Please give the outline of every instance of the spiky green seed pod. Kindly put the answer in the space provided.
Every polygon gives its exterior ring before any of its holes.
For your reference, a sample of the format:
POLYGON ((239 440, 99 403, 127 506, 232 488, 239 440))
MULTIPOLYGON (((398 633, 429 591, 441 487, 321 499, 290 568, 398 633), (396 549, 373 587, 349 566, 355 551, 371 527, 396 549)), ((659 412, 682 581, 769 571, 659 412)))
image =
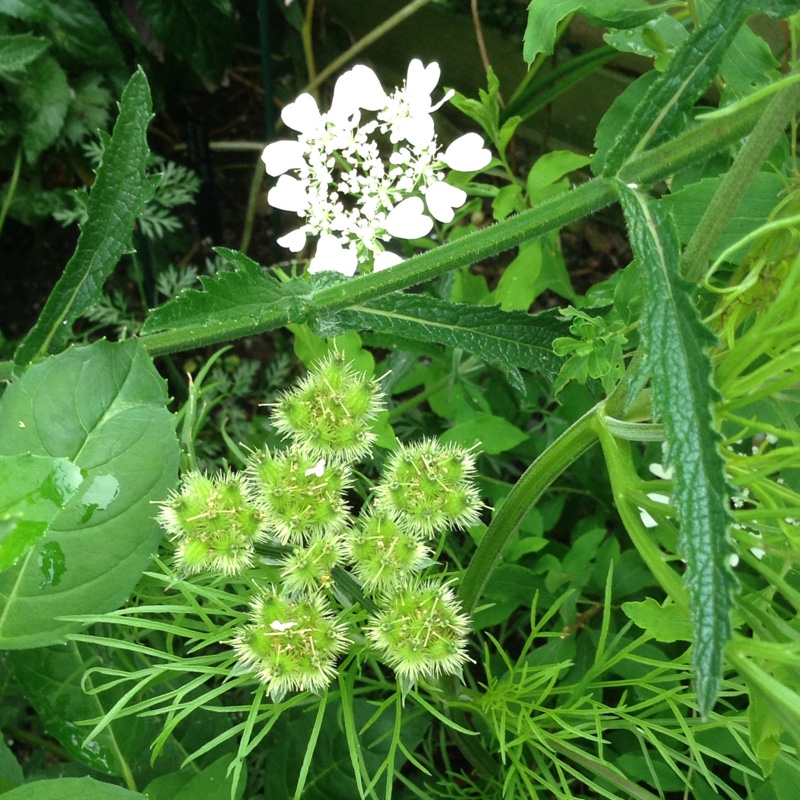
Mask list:
POLYGON ((371 430, 371 424, 384 405, 377 381, 353 369, 341 353, 335 352, 318 363, 296 387, 284 393, 273 405, 273 421, 277 429, 315 459, 323 458, 332 463, 353 463, 368 456, 376 437, 371 430))
POLYGON ((248 460, 246 471, 248 485, 253 496, 263 511, 267 526, 281 542, 302 545, 310 536, 342 530, 348 523, 349 513, 344 494, 351 481, 350 469, 343 465, 326 465, 323 459, 318 460, 294 445, 285 451, 271 453, 266 449, 253 453, 248 460))
POLYGON ((432 562, 430 552, 418 536, 384 513, 373 511, 362 515, 359 519, 356 529, 347 539, 346 557, 366 592, 387 591, 408 582, 410 578, 432 562))
POLYGON ((210 570, 234 576, 252 565, 254 556, 254 543, 267 538, 264 512, 250 501, 242 477, 227 471, 208 476, 194 470, 184 476, 180 487, 161 504, 157 520, 176 543, 175 564, 177 570, 186 575, 210 570))
POLYGON ((407 686, 413 685, 420 677, 433 678, 443 675, 459 674, 465 662, 469 660, 466 650, 466 639, 470 626, 468 618, 462 614, 457 600, 451 588, 437 580, 409 583, 380 599, 381 611, 370 620, 366 630, 367 637, 374 643, 383 661, 394 669, 398 677, 407 686))
POLYGON ((289 691, 321 691, 329 684, 335 673, 335 666, 338 656, 346 650, 349 643, 343 625, 337 622, 327 601, 320 595, 304 597, 296 600, 279 594, 274 586, 253 601, 249 624, 239 629, 232 643, 235 652, 242 663, 255 669, 260 680, 267 685, 273 698, 278 701, 289 691))
POLYGON ((467 450, 454 444, 443 444, 434 439, 425 439, 419 442, 407 445, 401 444, 391 455, 376 489, 377 507, 413 531, 427 537, 455 527, 465 527, 479 522, 480 496, 473 480, 475 472, 474 456, 467 450))
POLYGON ((313 593, 330 584, 332 570, 341 562, 344 548, 343 536, 339 533, 312 534, 306 546, 297 546, 292 553, 284 557, 281 573, 284 594, 295 595, 313 593))

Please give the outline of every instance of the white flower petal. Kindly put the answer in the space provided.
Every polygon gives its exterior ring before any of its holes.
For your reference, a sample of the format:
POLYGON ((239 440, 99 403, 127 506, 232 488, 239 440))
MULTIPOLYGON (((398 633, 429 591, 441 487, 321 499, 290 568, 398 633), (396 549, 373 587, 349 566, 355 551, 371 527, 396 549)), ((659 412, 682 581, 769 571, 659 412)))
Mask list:
POLYGON ((277 244, 282 247, 287 249, 294 253, 302 251, 305 246, 307 237, 305 227, 300 228, 292 231, 277 239, 277 244))
POLYGON ((429 233, 433 226, 433 220, 424 214, 424 204, 420 197, 412 197, 404 200, 391 210, 385 221, 385 229, 390 235, 398 238, 411 239, 419 238, 429 233))
POLYGON ((356 255, 348 248, 343 247, 339 239, 331 234, 322 234, 319 240, 314 258, 309 263, 307 271, 313 273, 324 271, 335 271, 349 277, 355 274, 358 264, 356 255))
POLYGON ((334 90, 330 113, 337 118, 350 117, 359 109, 377 111, 385 107, 387 100, 386 94, 375 72, 371 69, 363 65, 357 65, 337 79, 334 90))
POLYGON ((454 217, 454 210, 464 204, 467 198, 466 192, 443 181, 439 181, 428 187, 425 196, 425 202, 428 209, 435 219, 444 223, 450 223, 454 217))
POLYGON ((318 125, 321 115, 315 99, 309 93, 305 93, 298 96, 294 102, 289 104, 282 110, 281 117, 284 123, 290 128, 301 133, 309 133, 318 125))
POLYGON ((484 147, 484 141, 478 133, 469 133, 460 137, 451 143, 441 157, 442 161, 453 170, 467 172, 480 170, 487 166, 492 158, 491 152, 484 147))
POLYGON ((309 203, 305 183, 291 176, 281 174, 276 184, 268 193, 268 202, 275 208, 302 214, 307 208, 309 203))
POLYGON ((304 146, 298 141, 280 140, 267 145, 262 153, 261 158, 265 165, 267 174, 274 177, 280 176, 290 170, 299 168, 305 165, 304 146))
MULTIPOLYGON (((433 119, 429 113, 418 113, 402 121, 398 127, 398 132, 401 138, 406 140, 414 147, 421 150, 427 147, 433 140, 435 136, 435 131, 433 119)), ((399 141, 399 139, 395 139, 392 135, 392 141, 399 141)))
POLYGON ((423 66, 422 61, 414 58, 410 63, 407 73, 406 92, 410 103, 426 101, 426 107, 430 109, 430 95, 437 86, 441 73, 438 62, 431 62, 427 67, 423 66))
POLYGON ((673 467, 666 468, 660 463, 655 462, 647 466, 650 472, 657 477, 666 480, 672 480, 674 477, 674 471, 673 467))
POLYGON ((386 251, 381 251, 374 257, 373 271, 378 272, 392 267, 405 260, 402 257, 394 253, 386 251))

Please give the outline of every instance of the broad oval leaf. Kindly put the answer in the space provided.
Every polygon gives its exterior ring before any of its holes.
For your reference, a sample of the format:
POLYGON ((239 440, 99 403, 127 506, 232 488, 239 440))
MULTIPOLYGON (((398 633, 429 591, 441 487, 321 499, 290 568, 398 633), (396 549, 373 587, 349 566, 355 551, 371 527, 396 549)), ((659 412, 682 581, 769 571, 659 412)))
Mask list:
POLYGON ((111 784, 98 781, 88 777, 82 778, 61 778, 46 780, 41 780, 19 786, 3 795, 4 800, 146 800, 144 795, 111 784))
POLYGON ((83 481, 84 475, 78 467, 65 459, 33 455, 29 453, 21 456, 0 456, 0 484, 3 488, 3 494, 0 498, 0 572, 12 566, 46 533, 52 521, 75 493, 83 481))
POLYGON ((32 455, 67 460, 86 475, 79 488, 50 522, 46 533, 9 569, 0 574, 0 647, 10 650, 59 643, 77 624, 61 622, 58 617, 115 609, 127 598, 157 548, 162 533, 154 518, 152 502, 163 498, 176 481, 179 451, 172 418, 165 406, 168 400, 166 388, 142 345, 134 341, 114 344, 102 341, 87 347, 73 348, 33 366, 20 379, 8 387, 0 402, 0 456, 32 455))

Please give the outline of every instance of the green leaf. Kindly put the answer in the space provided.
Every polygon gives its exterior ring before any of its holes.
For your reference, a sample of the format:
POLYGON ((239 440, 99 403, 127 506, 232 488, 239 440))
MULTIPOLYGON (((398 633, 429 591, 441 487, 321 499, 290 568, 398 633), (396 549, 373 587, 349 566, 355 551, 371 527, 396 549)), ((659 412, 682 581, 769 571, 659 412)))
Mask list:
POLYGON ((89 743, 84 741, 90 728, 77 724, 82 721, 102 717, 110 708, 108 692, 101 695, 93 693, 96 684, 88 670, 103 663, 107 654, 101 654, 95 647, 72 641, 62 645, 11 652, 9 658, 27 699, 32 705, 48 733, 56 738, 73 758, 101 773, 120 776, 131 775, 131 761, 138 760, 148 764, 148 747, 159 731, 140 717, 124 717, 116 719, 89 743))
POLYGON ((43 54, 26 66, 23 80, 19 83, 8 83, 8 89, 20 109, 22 128, 22 140, 26 159, 29 164, 35 164, 42 152, 55 143, 63 127, 69 106, 71 95, 66 74, 55 58, 48 54, 43 54))
POLYGON ((86 475, 82 485, 53 518, 45 535, 11 568, 0 574, 0 647, 14 649, 55 644, 79 626, 59 621, 58 616, 116 609, 127 598, 155 551, 162 535, 154 517, 152 502, 163 499, 177 480, 178 448, 172 417, 165 408, 168 398, 165 386, 141 344, 134 341, 113 344, 102 341, 88 347, 73 348, 29 368, 21 379, 9 385, 0 401, 0 456, 33 455, 67 460, 86 475))
POLYGON ((521 368, 553 378, 561 365, 551 348, 552 339, 565 333, 567 327, 555 310, 532 315, 520 311, 504 312, 495 307, 451 303, 426 295, 394 293, 363 306, 355 306, 320 320, 321 335, 330 336, 351 330, 368 330, 461 348, 507 371, 521 368))
POLYGON ((230 63, 236 32, 234 12, 228 0, 206 0, 202 3, 195 0, 175 0, 165 3, 160 0, 139 0, 138 9, 150 30, 169 53, 176 55, 188 63, 202 76, 214 82, 219 82, 230 63))
POLYGON ((582 155, 566 150, 556 150, 545 154, 538 158, 530 170, 526 183, 528 195, 532 198, 539 199, 545 190, 550 188, 565 176, 590 164, 592 160, 587 156, 582 155))
POLYGON ((621 127, 605 159, 602 174, 609 175, 615 174, 629 158, 649 146, 658 144, 674 137, 683 130, 690 109, 715 77, 727 50, 749 13, 751 0, 719 0, 710 15, 687 39, 676 52, 665 71, 650 83, 647 91, 621 127))
POLYGON ((0 794, 7 792, 24 782, 24 774, 21 766, 8 746, 4 741, 0 740, 0 794))
MULTIPOLYGON (((751 184, 741 197, 740 201, 724 231, 719 238, 712 252, 713 259, 729 247, 766 222, 775 208, 785 187, 785 182, 779 174, 762 172, 757 174, 751 184)), ((722 177, 703 179, 666 196, 662 201, 675 221, 680 242, 684 244, 688 242, 704 212, 708 208, 722 181, 722 177)))
POLYGON ((640 602, 629 602, 622 604, 622 610, 634 623, 652 635, 657 641, 667 643, 678 641, 692 642, 692 624, 683 610, 677 606, 666 602, 660 605, 652 597, 640 602))
POLYGON ((26 454, 17 456, 0 456, 0 484, 3 488, 3 494, 0 500, 0 571, 10 568, 44 536, 53 520, 79 488, 85 476, 79 468, 66 459, 26 454))
POLYGON ((144 74, 140 69, 131 78, 123 94, 113 136, 106 146, 87 204, 87 219, 82 228, 75 252, 47 301, 38 321, 17 349, 15 360, 18 365, 25 365, 35 358, 59 349, 66 339, 72 322, 99 299, 104 282, 124 253, 129 252, 134 221, 152 194, 155 184, 145 176, 145 166, 148 150, 146 131, 151 114, 150 91, 144 74))
POLYGON ((204 800, 240 800, 244 792, 246 784, 246 768, 237 784, 236 792, 231 795, 231 781, 227 773, 231 764, 232 756, 228 754, 223 756, 204 769, 175 794, 172 800, 196 800, 200 797, 204 800))
POLYGON ((281 305, 296 308, 295 316, 302 316, 300 298, 311 293, 311 286, 306 282, 298 280, 282 283, 265 272, 256 262, 239 252, 217 247, 217 252, 236 267, 236 271, 219 273, 214 277, 201 277, 203 291, 192 289, 184 290, 180 296, 151 312, 141 330, 146 333, 183 327, 189 327, 201 332, 211 320, 216 324, 243 319, 251 326, 264 315, 271 313, 270 306, 281 305))
POLYGON ((46 27, 49 36, 57 47, 67 53, 72 58, 87 66, 102 68, 124 67, 125 59, 115 36, 111 33, 95 3, 90 0, 47 0, 43 5, 37 19, 46 27))
MULTIPOLYGON (((302 794, 303 800, 353 800, 360 796, 344 725, 340 698, 330 697, 325 726, 321 728, 311 762, 310 777, 302 794)), ((266 753, 265 796, 272 800, 290 800, 293 796, 314 723, 314 714, 295 709, 282 714, 271 735, 266 753)), ((375 706, 362 698, 354 698, 350 712, 354 718, 359 747, 358 760, 371 779, 390 757, 395 720, 392 705, 366 727, 375 712, 375 706)), ((407 752, 414 752, 430 723, 430 716, 403 713, 399 732, 401 742, 407 752)), ((403 752, 396 752, 394 763, 389 765, 389 775, 400 769, 406 760, 403 752)), ((375 788, 379 797, 387 797, 385 772, 375 788)))
POLYGON ((643 351, 652 380, 654 408, 664 425, 669 461, 675 469, 675 486, 672 498, 680 519, 679 549, 687 564, 686 582, 689 593, 693 628, 693 662, 699 706, 703 717, 710 712, 718 693, 722 675, 724 649, 732 634, 731 611, 736 582, 729 564, 734 550, 727 534, 732 519, 729 509, 730 491, 724 474, 724 461, 718 450, 720 436, 714 427, 713 404, 720 396, 711 383, 713 368, 707 349, 715 341, 712 333, 704 327, 690 298, 691 287, 678 274, 679 248, 673 223, 661 207, 644 195, 621 186, 621 198, 633 249, 648 288, 644 303, 641 328, 643 351))
POLYGON ((539 53, 549 55, 553 53, 560 23, 569 16, 576 13, 586 18, 594 27, 630 28, 638 26, 660 15, 664 6, 648 4, 645 0, 532 0, 528 7, 528 19, 524 39, 523 56, 529 66, 539 53))
POLYGON ((87 777, 82 778, 60 778, 48 780, 41 780, 20 786, 3 795, 3 800, 147 800, 144 795, 87 777))
POLYGON ((47 50, 50 44, 46 38, 35 36, 29 33, 0 36, 0 76, 7 77, 22 70, 30 63, 47 50))
POLYGON ((528 439, 527 435, 505 419, 488 413, 477 413, 468 420, 459 423, 446 431, 439 437, 442 442, 452 442, 468 447, 478 445, 480 452, 491 454, 498 454, 512 449, 528 439))

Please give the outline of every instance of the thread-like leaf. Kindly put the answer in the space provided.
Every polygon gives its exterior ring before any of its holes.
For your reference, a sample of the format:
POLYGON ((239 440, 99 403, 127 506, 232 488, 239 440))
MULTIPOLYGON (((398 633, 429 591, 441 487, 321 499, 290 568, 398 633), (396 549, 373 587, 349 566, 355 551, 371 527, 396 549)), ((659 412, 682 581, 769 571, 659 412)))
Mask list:
POLYGON ((66 339, 73 321, 101 297, 106 279, 123 255, 129 251, 135 219, 153 192, 154 183, 145 176, 145 164, 148 152, 146 130, 151 114, 151 101, 149 87, 144 73, 139 69, 132 77, 122 95, 119 114, 111 139, 107 142, 87 206, 87 216, 74 254, 47 301, 38 321, 16 351, 15 362, 22 367, 38 356, 59 350, 66 339))
POLYGON ((655 412, 663 422, 668 450, 668 461, 675 469, 675 484, 672 500, 678 511, 680 523, 679 549, 688 566, 685 580, 689 592, 694 636, 693 662, 700 713, 707 716, 716 700, 722 675, 724 649, 732 635, 731 612, 736 581, 729 565, 733 549, 728 537, 730 492, 725 477, 723 459, 718 449, 720 437, 714 427, 713 404, 720 396, 712 384, 712 363, 706 348, 714 342, 714 335, 703 325, 690 298, 690 285, 678 275, 679 244, 672 220, 659 205, 645 195, 622 186, 621 201, 628 224, 631 243, 643 273, 647 289, 642 317, 642 346, 651 377, 655 412))

